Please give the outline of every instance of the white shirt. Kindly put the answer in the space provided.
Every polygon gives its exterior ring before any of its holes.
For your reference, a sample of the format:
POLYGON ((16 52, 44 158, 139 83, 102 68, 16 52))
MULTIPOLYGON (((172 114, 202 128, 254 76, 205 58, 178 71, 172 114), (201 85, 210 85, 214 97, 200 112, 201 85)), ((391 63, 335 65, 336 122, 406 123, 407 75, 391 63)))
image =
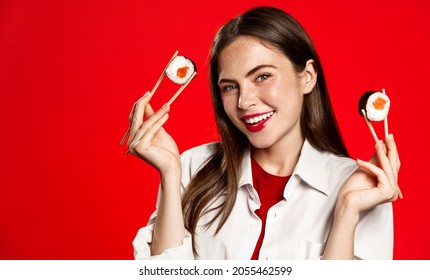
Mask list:
MULTIPOLYGON (((340 157, 328 152, 322 152, 311 146, 309 142, 305 141, 296 167, 284 190, 284 199, 270 208, 267 215, 265 234, 258 259, 319 259, 322 255, 332 225, 333 213, 339 190, 352 173, 357 169, 356 162, 349 158, 340 157)), ((195 238, 199 259, 251 259, 254 249, 262 228, 261 219, 253 212, 260 207, 259 197, 253 185, 249 150, 242 160, 242 172, 239 183, 236 201, 230 216, 218 234, 214 235, 218 224, 216 220, 209 228, 202 227, 215 215, 215 210, 203 216, 199 221, 195 238)), ((393 241, 393 219, 391 203, 384 203, 362 214, 355 233, 354 254, 357 259, 392 259, 393 241)), ((190 234, 186 235, 179 246, 167 249, 162 254, 151 257, 149 245, 152 241, 152 234, 157 210, 151 216, 147 226, 140 229, 133 242, 135 259, 194 259, 190 234)), ((182 175, 181 184, 184 191, 193 175, 209 156, 215 152, 217 143, 211 143, 190 149, 182 154, 182 175)), ((220 197, 214 204, 222 202, 220 197)))

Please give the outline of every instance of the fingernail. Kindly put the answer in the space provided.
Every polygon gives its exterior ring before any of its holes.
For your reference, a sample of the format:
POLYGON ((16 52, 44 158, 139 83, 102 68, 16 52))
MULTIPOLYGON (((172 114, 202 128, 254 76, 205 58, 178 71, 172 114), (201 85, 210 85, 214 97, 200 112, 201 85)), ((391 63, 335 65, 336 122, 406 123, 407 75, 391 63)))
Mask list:
POLYGON ((391 134, 390 134, 386 137, 385 142, 386 144, 388 141, 392 141, 392 139, 393 139, 391 134))
POLYGON ((379 148, 380 149, 384 149, 385 143, 384 141, 380 140, 376 143, 376 144, 375 148, 378 149, 379 148))

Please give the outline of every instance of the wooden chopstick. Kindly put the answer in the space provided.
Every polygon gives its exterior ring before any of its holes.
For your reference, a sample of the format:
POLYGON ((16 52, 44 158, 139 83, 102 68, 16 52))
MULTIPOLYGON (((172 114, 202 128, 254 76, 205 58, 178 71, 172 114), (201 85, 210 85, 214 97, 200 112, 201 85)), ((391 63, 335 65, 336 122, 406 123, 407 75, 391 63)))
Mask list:
POLYGON ((362 108, 362 113, 364 117, 368 127, 376 143, 379 140, 373 127, 371 123, 367 117, 366 111, 363 109, 362 108))
POLYGON ((198 72, 194 72, 190 77, 187 82, 180 87, 175 94, 171 97, 169 101, 167 103, 169 107, 179 95, 186 87, 196 75, 197 73, 198 72))
MULTIPOLYGON (((386 140, 389 134, 388 125, 388 113, 386 117, 384 120, 384 128, 385 138, 386 140)), ((386 89, 382 89, 382 93, 385 95, 386 95, 385 90, 386 89)))

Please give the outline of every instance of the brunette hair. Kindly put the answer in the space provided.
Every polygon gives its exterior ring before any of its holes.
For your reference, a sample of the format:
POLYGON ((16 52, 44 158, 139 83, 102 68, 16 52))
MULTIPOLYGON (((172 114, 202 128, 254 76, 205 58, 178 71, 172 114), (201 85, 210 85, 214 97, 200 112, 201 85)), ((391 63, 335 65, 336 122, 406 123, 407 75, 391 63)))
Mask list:
MULTIPOLYGON (((240 36, 250 36, 278 49, 291 61, 294 68, 298 73, 303 71, 308 60, 312 58, 317 75, 317 82, 311 93, 305 95, 302 110, 300 123, 303 136, 307 139, 312 146, 323 151, 328 151, 341 156, 349 156, 343 143, 332 108, 327 89, 322 67, 316 51, 308 35, 301 25, 290 15, 279 9, 271 7, 259 7, 250 10, 226 23, 217 33, 213 42, 210 55, 210 81, 212 100, 216 116, 216 122, 221 138, 217 151, 195 175, 184 192, 182 201, 185 223, 185 228, 195 237, 197 224, 200 217, 211 211, 217 211, 215 216, 204 226, 211 226, 216 220, 220 219, 216 230, 217 234, 228 219, 235 203, 243 156, 250 146, 248 139, 235 127, 226 114, 222 104, 218 82, 218 61, 221 51, 240 36), (211 207, 211 203, 216 199, 221 199, 222 203, 215 207, 211 207)), ((193 237, 193 252, 197 256, 197 250, 193 237)))

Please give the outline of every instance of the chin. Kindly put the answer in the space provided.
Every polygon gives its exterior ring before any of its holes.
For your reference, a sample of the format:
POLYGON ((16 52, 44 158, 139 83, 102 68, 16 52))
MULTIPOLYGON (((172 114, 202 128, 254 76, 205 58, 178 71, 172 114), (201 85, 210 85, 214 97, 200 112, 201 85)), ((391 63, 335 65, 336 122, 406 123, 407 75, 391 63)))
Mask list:
POLYGON ((273 144, 273 142, 268 139, 248 139, 250 142, 251 146, 257 149, 263 149, 270 148, 273 144))

